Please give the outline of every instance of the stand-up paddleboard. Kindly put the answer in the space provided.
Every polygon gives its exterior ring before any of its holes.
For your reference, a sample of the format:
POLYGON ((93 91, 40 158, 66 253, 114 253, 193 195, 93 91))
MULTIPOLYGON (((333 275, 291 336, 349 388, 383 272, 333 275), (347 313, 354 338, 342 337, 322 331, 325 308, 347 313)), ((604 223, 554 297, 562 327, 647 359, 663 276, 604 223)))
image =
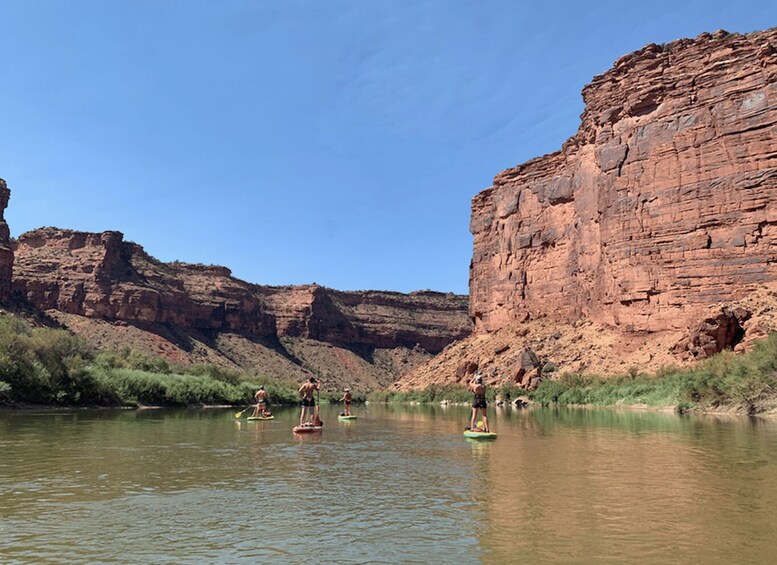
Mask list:
POLYGON ((292 429, 294 433, 306 433, 319 432, 323 430, 323 426, 306 425, 296 426, 292 429))
POLYGON ((250 421, 265 420, 273 420, 275 416, 265 416, 267 417, 262 416, 258 416, 254 417, 255 416, 251 416, 246 419, 250 421))
POLYGON ((358 416, 354 415, 338 415, 338 420, 343 421, 347 421, 356 420, 358 416))
POLYGON ((463 435, 468 438, 475 439, 496 439, 498 434, 491 432, 479 431, 475 430, 465 429, 463 435))

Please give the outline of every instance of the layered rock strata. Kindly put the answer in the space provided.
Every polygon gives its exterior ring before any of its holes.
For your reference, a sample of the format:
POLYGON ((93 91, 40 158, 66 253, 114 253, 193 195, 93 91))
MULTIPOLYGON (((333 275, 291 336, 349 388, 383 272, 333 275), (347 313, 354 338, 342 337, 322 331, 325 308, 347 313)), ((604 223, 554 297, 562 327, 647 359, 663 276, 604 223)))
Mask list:
POLYGON ((5 181, 0 178, 0 300, 6 299, 10 296, 11 290, 11 283, 13 264, 14 259, 9 228, 4 218, 4 212, 8 204, 10 197, 10 192, 5 181))
POLYGON ((490 187, 473 198, 471 229, 475 240, 470 276, 471 310, 477 332, 492 332, 518 321, 545 315, 564 323, 584 319, 629 332, 683 331, 706 320, 708 305, 741 299, 777 276, 777 29, 746 35, 718 32, 662 45, 650 45, 617 61, 612 69, 597 77, 582 90, 586 106, 578 132, 560 150, 498 174, 490 187))
POLYGON ((557 151, 497 174, 491 186, 474 197, 470 228, 475 240, 470 273, 470 310, 475 326, 474 335, 447 347, 441 354, 410 372, 395 386, 404 389, 465 382, 478 370, 490 385, 526 383, 539 368, 526 367, 527 349, 536 352, 539 363, 563 371, 607 375, 654 371, 661 366, 686 364, 731 347, 740 352, 777 328, 777 29, 745 35, 718 32, 662 45, 650 45, 615 62, 614 68, 593 79, 582 91, 586 106, 578 132, 557 151))
POLYGON ((133 345, 180 362, 204 361, 240 367, 296 379, 313 373, 371 389, 387 385, 403 373, 456 340, 468 336, 471 329, 467 297, 427 291, 408 294, 372 291, 354 292, 335 291, 317 285, 278 287, 256 285, 234 278, 226 267, 185 264, 180 262, 163 263, 148 255, 141 246, 124 240, 120 232, 89 233, 43 227, 21 235, 15 243, 13 291, 70 328, 101 346, 133 345))

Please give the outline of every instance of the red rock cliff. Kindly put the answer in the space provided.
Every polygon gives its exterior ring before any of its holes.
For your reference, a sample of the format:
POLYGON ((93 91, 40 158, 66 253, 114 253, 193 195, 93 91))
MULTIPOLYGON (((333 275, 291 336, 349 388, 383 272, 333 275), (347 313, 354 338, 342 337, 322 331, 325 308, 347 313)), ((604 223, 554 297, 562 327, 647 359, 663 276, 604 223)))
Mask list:
POLYGON ((164 264, 147 255, 139 245, 123 241, 122 233, 111 231, 98 234, 48 228, 42 228, 21 235, 15 245, 17 260, 14 267, 13 288, 41 310, 57 310, 90 318, 171 324, 179 327, 215 330, 238 330, 261 335, 272 335, 275 329, 273 317, 267 314, 261 301, 252 294, 252 285, 233 278, 227 268, 177 263, 164 264))
POLYGON ((349 347, 358 346, 386 349, 398 347, 412 348, 419 346, 428 353, 436 353, 453 341, 470 335, 467 297, 433 292, 400 293, 371 291, 341 292, 318 286, 276 287, 254 285, 232 277, 229 269, 222 267, 160 262, 151 257, 138 245, 124 241, 120 232, 88 233, 52 228, 42 228, 23 234, 17 241, 13 288, 40 309, 58 311, 94 319, 166 324, 182 328, 238 332, 267 337, 297 337, 349 347))
POLYGON ((586 106, 578 132, 559 151, 497 174, 492 186, 473 198, 471 226, 475 246, 470 273, 470 310, 478 333, 495 331, 515 321, 546 314, 564 323, 583 318, 632 332, 688 328, 704 318, 707 305, 742 298, 762 284, 777 281, 777 29, 745 35, 717 32, 660 46, 650 45, 617 61, 613 67, 582 90, 586 106))
POLYGON ((369 291, 343 292, 313 285, 292 287, 257 287, 257 291, 276 320, 278 336, 303 337, 346 346, 359 345, 382 348, 419 346, 427 352, 437 353, 453 341, 467 337, 471 331, 471 323, 464 314, 468 307, 467 297, 430 291, 422 291, 405 294, 393 292, 369 291))
POLYGON ((11 281, 14 257, 11 244, 9 228, 4 218, 4 212, 8 204, 10 196, 10 192, 5 181, 0 178, 0 301, 9 297, 11 292, 11 281))

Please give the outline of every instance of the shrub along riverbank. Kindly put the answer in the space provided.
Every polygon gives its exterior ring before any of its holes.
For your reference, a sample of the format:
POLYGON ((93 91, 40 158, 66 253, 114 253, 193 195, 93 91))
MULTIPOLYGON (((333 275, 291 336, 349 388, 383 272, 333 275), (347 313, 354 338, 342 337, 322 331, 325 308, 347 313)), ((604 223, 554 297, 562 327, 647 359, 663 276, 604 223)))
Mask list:
POLYGON ((124 406, 157 405, 176 406, 218 404, 247 404, 253 402, 253 395, 259 385, 264 385, 273 405, 298 403, 297 384, 283 383, 264 376, 252 376, 211 365, 174 366, 164 360, 124 348, 117 351, 96 351, 82 339, 64 330, 47 328, 31 328, 23 319, 6 315, 0 317, 0 404, 13 405, 26 404, 64 406, 124 406))
MULTIPOLYGON (((535 391, 528 392, 508 386, 488 390, 488 399, 492 402, 499 393, 507 402, 523 394, 541 405, 592 405, 596 406, 639 405, 654 407, 673 407, 677 412, 727 410, 740 411, 751 415, 777 409, 777 333, 756 344, 749 353, 741 355, 728 351, 719 354, 690 368, 681 369, 672 367, 662 368, 652 377, 632 371, 627 375, 606 378, 579 374, 564 374, 553 380, 544 380, 535 391)), ((368 400, 380 402, 468 402, 472 395, 462 386, 439 387, 434 386, 423 390, 404 392, 380 392, 369 395, 368 400)))
MULTIPOLYGON (((92 348, 82 339, 62 329, 34 328, 16 316, 2 315, 0 319, 0 405, 104 406, 250 404, 257 386, 264 385, 273 405, 292 405, 298 403, 297 384, 280 382, 265 376, 253 376, 211 365, 174 366, 164 360, 124 348, 117 351, 100 351, 92 348)), ((566 374, 541 383, 537 390, 529 392, 510 386, 488 389, 487 398, 492 403, 498 395, 508 402, 522 395, 543 405, 645 405, 655 407, 673 407, 678 411, 738 410, 751 415, 777 409, 777 334, 773 334, 744 355, 724 352, 691 368, 662 368, 652 377, 631 371, 628 375, 604 378, 590 375, 566 374)), ((463 386, 433 386, 426 389, 406 392, 384 391, 370 393, 366 399, 375 402, 469 402, 472 394, 463 386)), ((321 402, 338 402, 341 393, 321 392, 321 402)), ((362 395, 354 395, 354 401, 365 400, 362 395)))
POLYGON ((743 355, 725 351, 690 368, 663 368, 654 376, 632 374, 614 378, 604 378, 576 375, 564 375, 556 380, 542 382, 536 391, 530 394, 530 399, 543 404, 637 405, 674 407, 678 412, 693 410, 705 411, 730 410, 740 411, 752 415, 772 410, 777 406, 777 334, 773 334, 763 341, 756 343, 751 351, 743 355))
MULTIPOLYGON (((367 400, 371 402, 386 403, 402 402, 433 403, 447 402, 454 403, 467 403, 472 401, 472 394, 466 386, 460 385, 451 385, 445 386, 433 385, 424 389, 408 391, 378 391, 367 394, 367 400)), ((519 396, 526 396, 526 391, 513 386, 506 385, 498 388, 488 388, 486 393, 487 401, 493 403, 498 395, 508 403, 519 396)))

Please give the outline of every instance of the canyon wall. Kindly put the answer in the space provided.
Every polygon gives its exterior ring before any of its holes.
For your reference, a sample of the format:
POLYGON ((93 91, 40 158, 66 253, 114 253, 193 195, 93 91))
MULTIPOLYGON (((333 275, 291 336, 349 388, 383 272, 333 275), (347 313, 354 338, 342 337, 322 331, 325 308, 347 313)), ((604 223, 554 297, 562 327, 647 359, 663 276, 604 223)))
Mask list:
POLYGON ((470 310, 477 332, 492 332, 516 322, 546 315, 563 323, 584 319, 633 333, 686 329, 703 320, 709 305, 743 298, 760 286, 777 280, 777 29, 745 35, 718 32, 662 45, 650 45, 615 62, 612 68, 583 88, 585 108, 579 130, 559 151, 497 174, 492 186, 473 198, 471 227, 475 245, 470 274, 470 310))
POLYGON ((620 375, 691 363, 729 347, 742 352, 777 328, 777 29, 743 35, 718 32, 659 46, 653 44, 617 60, 613 68, 593 80, 583 91, 585 106, 578 132, 557 151, 497 174, 491 186, 473 198, 470 230, 475 238, 470 275, 470 311, 475 327, 474 333, 408 373, 395 386, 406 389, 466 382, 479 371, 490 385, 511 383, 532 389, 546 375, 569 373, 620 375))
POLYGON ((187 264, 179 262, 163 263, 148 255, 140 245, 124 241, 122 233, 110 231, 97 234, 50 228, 42 228, 21 235, 15 245, 13 289, 41 310, 57 310, 90 318, 139 322, 158 322, 186 328, 239 331, 265 337, 301 337, 343 345, 359 345, 382 348, 419 346, 429 353, 436 353, 453 341, 469 335, 471 326, 467 316, 467 297, 428 291, 405 294, 394 292, 364 291, 342 292, 315 285, 276 287, 256 285, 234 278, 226 267, 187 264))
POLYGON ((5 181, 0 178, 0 300, 6 299, 10 296, 11 290, 11 281, 14 257, 13 254, 9 228, 4 218, 4 212, 8 204, 10 196, 10 192, 5 181))
POLYGON ((141 246, 124 240, 120 232, 87 233, 55 228, 42 228, 20 235, 14 246, 13 292, 100 347, 131 345, 180 362, 207 361, 298 379, 310 374, 329 376, 332 383, 346 377, 348 384, 361 383, 363 388, 376 388, 387 385, 415 365, 471 332, 467 297, 426 291, 407 294, 375 291, 342 292, 315 285, 278 287, 256 285, 234 278, 226 267, 160 262, 146 253, 141 246))

